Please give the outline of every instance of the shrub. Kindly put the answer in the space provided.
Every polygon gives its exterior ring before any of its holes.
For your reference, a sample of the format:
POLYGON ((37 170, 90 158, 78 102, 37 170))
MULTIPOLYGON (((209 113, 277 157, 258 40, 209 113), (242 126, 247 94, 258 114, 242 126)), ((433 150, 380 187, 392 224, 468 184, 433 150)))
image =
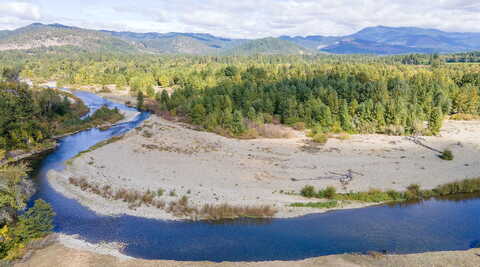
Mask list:
POLYGON ((315 196, 315 188, 312 186, 310 185, 306 185, 308 186, 303 187, 300 193, 301 193, 302 196, 309 198, 311 198, 315 196))
POLYGON ((472 193, 480 192, 480 178, 477 178, 473 179, 469 179, 457 182, 447 184, 439 186, 436 188, 432 190, 436 194, 442 196, 444 196, 453 194, 472 193))
POLYGON ((312 139, 315 142, 321 144, 325 144, 328 140, 328 135, 323 133, 318 133, 314 135, 312 139))
POLYGON ((406 196, 406 199, 409 200, 413 199, 417 199, 421 198, 422 194, 422 190, 421 192, 420 187, 418 184, 412 184, 407 187, 407 191, 405 192, 406 196))
POLYGON ((161 188, 157 190, 157 196, 162 197, 160 196, 164 196, 163 195, 165 191, 165 190, 161 188))
POLYGON ((439 157, 444 160, 446 160, 450 161, 454 159, 454 156, 451 150, 445 149, 439 157))
POLYGON ((323 192, 324 197, 330 199, 334 198, 336 195, 336 188, 331 186, 330 186, 326 188, 323 192))

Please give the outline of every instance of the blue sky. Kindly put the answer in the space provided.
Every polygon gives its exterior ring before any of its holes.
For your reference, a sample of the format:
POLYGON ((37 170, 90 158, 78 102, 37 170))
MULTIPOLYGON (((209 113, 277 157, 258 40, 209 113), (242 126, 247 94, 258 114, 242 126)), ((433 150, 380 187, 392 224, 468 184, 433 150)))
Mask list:
POLYGON ((0 29, 12 29, 36 22, 51 23, 55 22, 74 26, 97 29, 122 30, 145 32, 151 31, 160 32, 202 32, 228 37, 245 37, 249 38, 285 35, 343 35, 352 33, 368 26, 384 25, 389 26, 413 26, 435 28, 450 31, 463 31, 480 32, 480 2, 468 0, 138 0, 134 1, 108 0, 26 0, 19 1, 0 0, 0 29))

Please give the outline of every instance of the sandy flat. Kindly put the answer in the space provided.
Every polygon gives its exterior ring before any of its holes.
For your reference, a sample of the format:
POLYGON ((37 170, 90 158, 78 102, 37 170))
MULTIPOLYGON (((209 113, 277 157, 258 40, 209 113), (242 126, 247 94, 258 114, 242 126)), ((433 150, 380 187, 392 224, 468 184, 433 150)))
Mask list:
MULTIPOLYGON (((134 210, 122 202, 106 200, 90 193, 84 192, 68 183, 68 177, 84 178, 93 183, 111 186, 115 189, 125 188, 143 191, 164 189, 166 194, 158 198, 169 202, 186 195, 193 205, 213 204, 256 205, 265 204, 273 206, 279 210, 277 217, 292 217, 326 210, 288 207, 293 202, 307 202, 311 200, 295 195, 286 194, 286 192, 298 192, 306 185, 312 185, 318 188, 335 185, 339 192, 365 191, 373 188, 403 190, 409 185, 415 183, 426 189, 450 182, 467 178, 480 177, 480 121, 446 121, 439 137, 424 137, 424 143, 440 150, 451 149, 456 158, 452 161, 445 161, 439 158, 437 153, 415 144, 404 137, 377 135, 355 135, 347 140, 330 139, 324 146, 312 145, 302 132, 296 132, 296 138, 243 140, 230 139, 211 133, 192 130, 182 124, 173 123, 152 115, 139 129, 131 131, 121 140, 79 157, 62 173, 52 172, 48 176, 55 189, 102 214, 125 214, 165 219, 176 219, 164 211, 143 206, 134 210), (333 173, 346 173, 349 169, 355 172, 353 181, 344 187, 333 173), (332 179, 309 180, 313 178, 334 176, 332 179), (169 196, 171 191, 175 191, 175 196, 169 196)), ((341 208, 365 207, 365 203, 345 203, 341 208)))
POLYGON ((13 266, 24 267, 49 267, 53 266, 60 267, 80 267, 87 266, 92 267, 96 266, 100 267, 121 266, 125 267, 142 266, 148 267, 159 266, 177 267, 178 266, 208 266, 217 267, 244 266, 301 267, 313 266, 332 267, 381 267, 385 266, 394 267, 428 266, 443 267, 475 267, 480 265, 480 249, 474 249, 467 251, 437 252, 420 254, 400 255, 350 255, 352 254, 325 256, 297 261, 244 262, 224 262, 220 263, 206 262, 187 262, 155 260, 130 259, 123 257, 117 257, 109 255, 102 255, 104 252, 93 252, 88 248, 75 249, 58 243, 34 252, 29 258, 19 262, 13 266))

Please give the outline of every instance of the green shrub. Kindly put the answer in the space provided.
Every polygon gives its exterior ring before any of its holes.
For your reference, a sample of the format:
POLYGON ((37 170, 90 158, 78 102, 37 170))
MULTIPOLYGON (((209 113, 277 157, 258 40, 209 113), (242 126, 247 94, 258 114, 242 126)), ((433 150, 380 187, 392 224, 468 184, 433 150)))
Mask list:
POLYGON ((323 133, 318 133, 314 135, 312 139, 315 142, 321 144, 325 144, 328 140, 328 135, 323 133))
POLYGON ((331 186, 327 187, 323 192, 323 196, 326 198, 331 199, 335 197, 336 195, 336 188, 331 186))
POLYGON ((439 157, 444 160, 446 160, 450 161, 454 159, 454 156, 451 150, 445 149, 439 157))
POLYGON ((308 185, 304 187, 303 187, 300 193, 301 193, 302 196, 306 197, 311 198, 315 196, 315 188, 313 186, 309 185, 308 185))
POLYGON ((412 184, 407 187, 406 195, 407 193, 407 199, 418 199, 422 197, 422 192, 419 185, 417 184, 412 184))
POLYGON ((436 195, 444 196, 449 195, 455 194, 474 193, 480 192, 480 178, 476 178, 474 179, 468 179, 458 182, 451 183, 439 186, 432 190, 436 195))

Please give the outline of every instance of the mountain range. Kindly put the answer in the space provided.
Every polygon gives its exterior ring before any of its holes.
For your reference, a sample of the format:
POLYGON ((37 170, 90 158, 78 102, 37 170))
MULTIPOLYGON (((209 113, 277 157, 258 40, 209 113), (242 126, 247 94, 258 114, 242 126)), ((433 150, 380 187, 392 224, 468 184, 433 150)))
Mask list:
POLYGON ((277 38, 272 37, 259 39, 235 39, 218 37, 210 34, 198 33, 157 33, 153 32, 147 33, 125 32, 85 29, 57 24, 47 24, 35 23, 12 31, 6 30, 0 31, 0 51, 11 50, 24 50, 49 47, 71 46, 90 51, 113 51, 131 53, 142 52, 169 54, 218 55, 243 55, 266 54, 303 55, 320 53, 343 54, 369 54, 384 55, 418 53, 453 53, 480 50, 480 33, 447 32, 434 29, 428 29, 412 27, 387 27, 383 26, 369 27, 351 35, 343 36, 281 36, 277 38))

